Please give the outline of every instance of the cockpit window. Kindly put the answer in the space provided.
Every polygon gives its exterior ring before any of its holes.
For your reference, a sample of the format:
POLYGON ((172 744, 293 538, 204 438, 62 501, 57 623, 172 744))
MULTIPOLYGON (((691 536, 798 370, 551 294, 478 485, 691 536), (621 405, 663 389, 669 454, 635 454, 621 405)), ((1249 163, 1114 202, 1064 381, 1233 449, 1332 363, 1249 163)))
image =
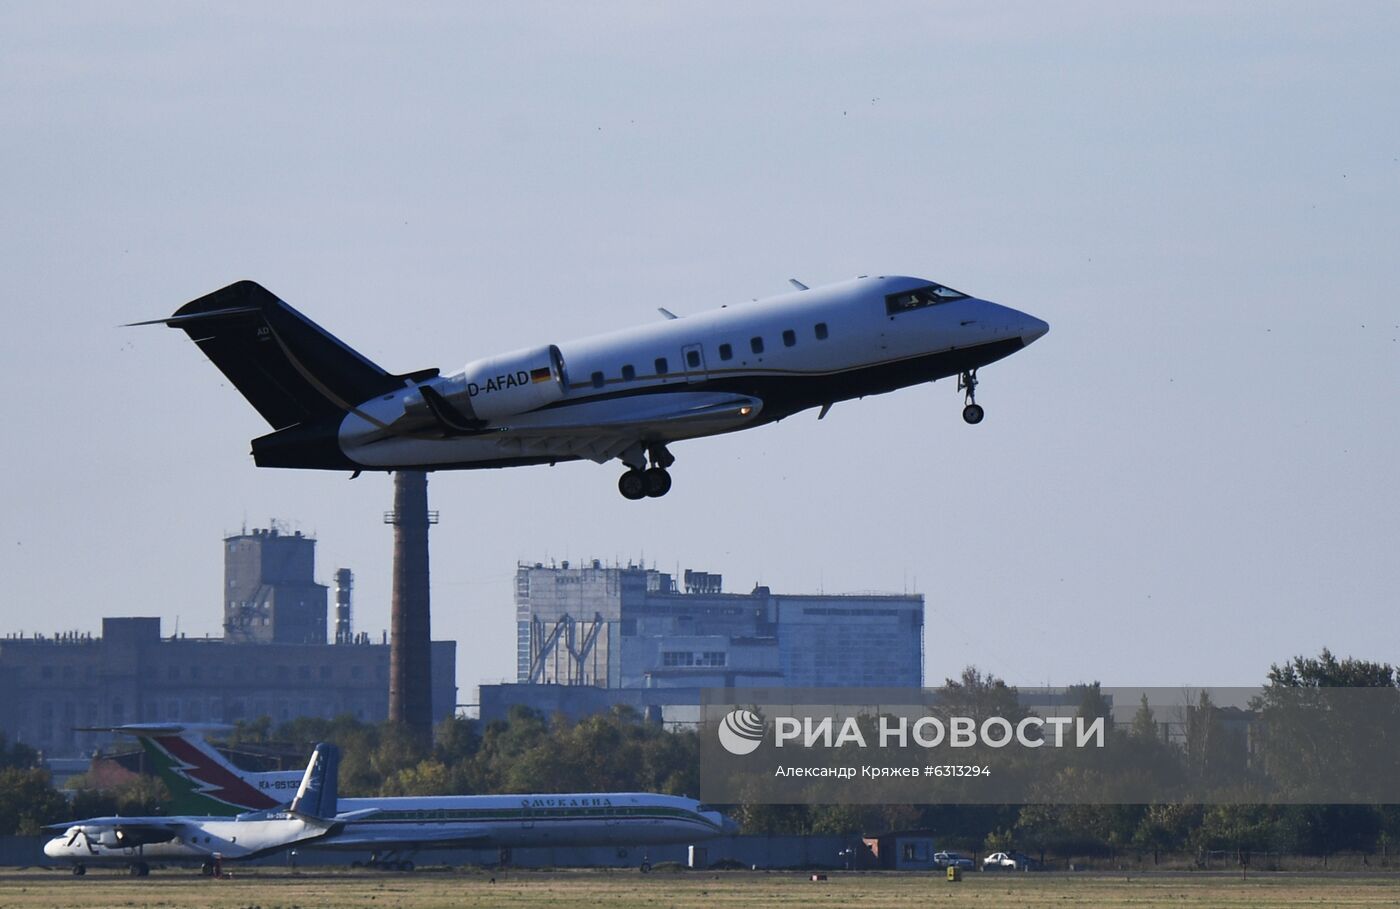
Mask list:
POLYGON ((965 299, 967 295, 953 289, 936 284, 931 284, 923 287, 886 296, 887 314, 891 316, 956 300, 965 299))

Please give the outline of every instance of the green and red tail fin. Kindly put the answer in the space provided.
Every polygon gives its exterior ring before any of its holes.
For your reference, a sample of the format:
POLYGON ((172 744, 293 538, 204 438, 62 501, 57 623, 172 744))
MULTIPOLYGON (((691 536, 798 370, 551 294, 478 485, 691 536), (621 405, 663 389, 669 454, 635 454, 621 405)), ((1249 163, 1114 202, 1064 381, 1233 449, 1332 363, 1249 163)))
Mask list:
POLYGON ((203 816, 232 816, 246 812, 272 809, 287 804, 296 793, 302 772, 254 772, 239 769, 205 739, 204 734, 228 730, 233 727, 207 724, 173 724, 135 724, 113 727, 108 730, 137 737, 155 772, 166 785, 173 797, 169 809, 171 814, 203 816))

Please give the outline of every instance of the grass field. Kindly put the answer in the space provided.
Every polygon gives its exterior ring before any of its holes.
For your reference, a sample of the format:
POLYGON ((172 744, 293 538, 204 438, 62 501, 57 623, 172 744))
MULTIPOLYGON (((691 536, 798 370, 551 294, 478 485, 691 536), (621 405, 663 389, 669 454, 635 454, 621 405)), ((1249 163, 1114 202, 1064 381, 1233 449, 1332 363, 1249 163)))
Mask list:
POLYGON ((321 906, 360 909, 472 909, 484 907, 600 906, 615 909, 634 907, 842 906, 899 907, 1209 907, 1363 907, 1400 905, 1400 876, 1267 874, 1249 876, 1203 873, 1166 873, 1126 876, 1071 874, 998 875, 973 874, 956 884, 931 875, 833 872, 825 882, 811 882, 806 873, 700 872, 640 874, 634 871, 507 872, 492 879, 491 872, 421 871, 410 875, 357 872, 291 872, 260 869, 237 872, 231 880, 210 880, 184 870, 160 870, 141 880, 116 871, 93 871, 81 879, 60 871, 0 872, 0 907, 7 909, 158 909, 162 907, 195 907, 211 909, 314 909, 321 906))

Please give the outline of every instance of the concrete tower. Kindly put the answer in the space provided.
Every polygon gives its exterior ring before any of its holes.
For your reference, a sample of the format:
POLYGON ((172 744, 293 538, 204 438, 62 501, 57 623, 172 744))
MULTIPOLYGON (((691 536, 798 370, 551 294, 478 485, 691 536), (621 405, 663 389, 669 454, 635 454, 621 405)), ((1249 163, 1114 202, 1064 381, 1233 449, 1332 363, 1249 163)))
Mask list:
POLYGON ((224 631, 226 639, 238 643, 325 644, 327 637, 327 588, 314 581, 315 540, 300 533, 286 534, 275 526, 225 538, 224 631))
POLYGON ((352 618, 351 613, 352 604, 353 574, 349 568, 340 568, 335 572, 336 592, 336 607, 334 641, 337 644, 353 644, 352 618))
POLYGON ((430 622, 428 537, 430 524, 436 523, 436 514, 428 511, 426 472, 400 471, 395 473, 394 511, 386 514, 385 521, 395 526, 391 634, 389 717, 391 721, 404 724, 426 738, 431 736, 432 727, 430 622))

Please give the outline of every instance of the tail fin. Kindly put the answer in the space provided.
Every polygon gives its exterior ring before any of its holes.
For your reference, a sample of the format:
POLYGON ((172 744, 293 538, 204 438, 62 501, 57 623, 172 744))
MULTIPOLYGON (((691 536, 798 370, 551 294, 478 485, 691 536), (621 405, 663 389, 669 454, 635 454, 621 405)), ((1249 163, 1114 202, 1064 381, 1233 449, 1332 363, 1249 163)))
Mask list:
POLYGON ((271 809, 287 802, 284 793, 292 791, 296 775, 285 772, 264 772, 244 771, 236 767, 204 739, 204 733, 223 731, 233 728, 219 724, 142 723, 111 727, 94 727, 87 731, 112 731, 137 737, 157 774, 165 783, 172 797, 169 809, 174 815, 232 816, 249 811, 271 809))
POLYGON ((392 375, 361 355, 259 285, 246 279, 185 304, 169 318, 134 324, 162 324, 185 331, 275 430, 337 416, 376 396, 403 386, 405 377, 392 375))
POLYGON ((338 747, 332 744, 318 743, 315 748, 296 796, 289 807, 292 813, 324 820, 336 817, 338 798, 338 769, 340 754, 338 747))

